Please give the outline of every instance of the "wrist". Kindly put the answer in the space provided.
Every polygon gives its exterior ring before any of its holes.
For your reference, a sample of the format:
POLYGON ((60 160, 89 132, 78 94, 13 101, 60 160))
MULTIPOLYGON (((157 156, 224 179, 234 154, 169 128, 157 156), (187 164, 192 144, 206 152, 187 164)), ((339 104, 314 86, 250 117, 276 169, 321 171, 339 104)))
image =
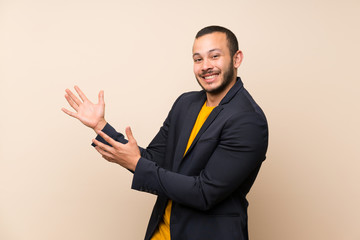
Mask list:
POLYGON ((92 129, 97 133, 103 129, 107 123, 105 119, 103 119, 99 121, 97 125, 92 129))
POLYGON ((137 157, 135 161, 132 162, 130 167, 128 169, 134 172, 135 172, 136 167, 141 157, 140 155, 139 157, 137 157))

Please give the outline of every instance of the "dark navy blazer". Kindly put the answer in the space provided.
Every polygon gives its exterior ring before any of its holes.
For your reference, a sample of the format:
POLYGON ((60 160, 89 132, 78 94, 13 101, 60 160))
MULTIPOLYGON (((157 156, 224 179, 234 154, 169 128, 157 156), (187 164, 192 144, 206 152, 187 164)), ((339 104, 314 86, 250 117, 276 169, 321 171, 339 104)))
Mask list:
MULTIPOLYGON (((141 157, 136 167, 133 178, 132 189, 151 193, 158 196, 148 226, 145 239, 150 239, 162 218, 169 198, 173 201, 170 222, 171 240, 243 240, 248 239, 247 212, 248 203, 246 197, 255 179, 266 154, 268 142, 268 130, 266 118, 263 112, 243 86, 242 80, 238 78, 236 83, 209 116, 200 130, 186 154, 184 154, 189 137, 198 114, 206 99, 206 95, 204 91, 185 93, 176 100, 163 125, 158 133, 146 149, 141 148, 141 157)), ((103 131, 116 140, 123 143, 128 141, 107 123, 103 131)), ((104 141, 99 135, 97 139, 104 141)))

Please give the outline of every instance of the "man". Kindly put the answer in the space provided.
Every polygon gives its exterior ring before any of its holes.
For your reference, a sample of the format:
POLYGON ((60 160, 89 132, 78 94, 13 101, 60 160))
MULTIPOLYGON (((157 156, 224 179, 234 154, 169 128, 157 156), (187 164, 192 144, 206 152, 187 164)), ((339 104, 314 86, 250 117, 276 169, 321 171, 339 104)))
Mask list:
POLYGON ((265 116, 260 108, 245 89, 241 80, 236 74, 244 55, 238 48, 238 43, 234 34, 226 28, 215 26, 209 26, 199 31, 195 39, 193 47, 194 74, 203 91, 185 93, 177 99, 158 133, 147 148, 138 147, 129 127, 125 129, 128 141, 104 120, 104 93, 100 91, 98 104, 91 103, 78 87, 74 87, 81 99, 77 98, 68 88, 65 97, 75 112, 63 109, 65 113, 78 119, 87 126, 95 130, 98 135, 93 141, 93 146, 106 160, 117 163, 133 172, 132 188, 158 195, 149 223, 145 239, 200 240, 241 240, 248 239, 247 220, 247 202, 246 197, 256 177, 266 153, 268 141, 268 130, 265 116))

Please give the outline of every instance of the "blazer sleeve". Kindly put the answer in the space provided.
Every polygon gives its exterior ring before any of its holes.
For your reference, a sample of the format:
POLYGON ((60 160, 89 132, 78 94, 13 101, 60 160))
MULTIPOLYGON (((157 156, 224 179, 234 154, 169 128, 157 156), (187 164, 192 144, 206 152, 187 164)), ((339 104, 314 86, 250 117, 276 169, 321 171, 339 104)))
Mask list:
MULTIPOLYGON (((171 118, 173 110, 181 97, 181 95, 174 103, 168 115, 159 131, 147 148, 143 148, 139 146, 140 152, 142 157, 148 160, 157 162, 162 161, 165 157, 169 126, 171 122, 171 118)), ((108 122, 102 130, 103 132, 116 141, 121 143, 126 144, 128 141, 122 133, 117 132, 108 122)), ((100 135, 97 135, 95 139, 99 141, 110 146, 110 144, 105 141, 100 135)), ((94 143, 90 144, 94 147, 96 146, 94 143)))
MULTIPOLYGON (((146 148, 139 147, 140 151, 141 157, 151 161, 160 161, 165 157, 165 153, 167 134, 168 125, 169 119, 167 118, 164 123, 160 130, 153 140, 153 144, 150 144, 148 148, 144 149, 146 148)), ((108 122, 102 131, 109 136, 114 139, 114 140, 124 144, 127 144, 128 140, 124 138, 124 134, 117 132, 108 122)), ((96 138, 99 141, 110 146, 112 146, 107 142, 99 135, 97 135, 96 138)), ((94 143, 90 144, 94 147, 96 146, 94 143)))
MULTIPOLYGON (((208 160, 206 167, 202 170, 198 176, 188 176, 166 170, 160 167, 156 163, 144 158, 140 159, 135 170, 133 178, 132 188, 138 190, 152 193, 158 195, 163 195, 181 204, 201 210, 208 210, 235 191, 252 173, 258 169, 265 157, 268 138, 266 121, 260 114, 253 112, 246 113, 236 114, 226 121, 223 128, 219 143, 211 156, 208 160)), ((200 151, 194 147, 193 151, 200 151)), ((206 151, 209 149, 204 149, 202 151, 206 151)))

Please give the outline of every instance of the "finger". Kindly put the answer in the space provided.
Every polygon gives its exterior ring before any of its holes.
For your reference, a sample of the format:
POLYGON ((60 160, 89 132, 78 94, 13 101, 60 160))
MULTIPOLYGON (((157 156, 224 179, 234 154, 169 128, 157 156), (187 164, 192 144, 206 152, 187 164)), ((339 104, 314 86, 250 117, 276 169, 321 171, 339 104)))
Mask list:
POLYGON ((102 157, 108 161, 112 161, 110 162, 114 161, 111 159, 113 159, 111 154, 105 151, 97 146, 95 148, 102 156, 102 157))
POLYGON ((61 109, 61 110, 68 115, 72 117, 77 118, 77 114, 68 110, 64 108, 61 109))
POLYGON ((135 138, 133 136, 132 132, 131 127, 127 126, 129 127, 126 127, 125 132, 126 132, 126 136, 127 136, 129 142, 136 142, 135 138))
POLYGON ((104 92, 102 89, 99 93, 98 98, 98 103, 103 105, 104 103, 104 92))
POLYGON ((78 106, 71 98, 67 93, 65 96, 65 97, 67 101, 72 108, 77 111, 78 110, 78 106))
POLYGON ((99 146, 95 146, 95 149, 102 155, 109 157, 111 156, 111 153, 110 153, 106 151, 100 147, 99 146))
POLYGON ((93 139, 92 142, 98 147, 105 151, 110 153, 112 152, 114 148, 111 146, 109 146, 95 139, 93 139))
POLYGON ((66 92, 74 102, 78 105, 82 104, 82 102, 77 98, 75 94, 71 93, 73 92, 68 89, 65 90, 66 92))
POLYGON ((79 95, 82 100, 83 101, 88 100, 86 96, 81 90, 78 86, 76 86, 74 87, 76 91, 79 95))
POLYGON ((103 155, 102 157, 109 162, 114 162, 114 160, 113 159, 103 155))
POLYGON ((112 146, 115 147, 119 145, 119 142, 116 141, 110 137, 102 131, 98 131, 100 132, 98 134, 108 143, 112 146))

